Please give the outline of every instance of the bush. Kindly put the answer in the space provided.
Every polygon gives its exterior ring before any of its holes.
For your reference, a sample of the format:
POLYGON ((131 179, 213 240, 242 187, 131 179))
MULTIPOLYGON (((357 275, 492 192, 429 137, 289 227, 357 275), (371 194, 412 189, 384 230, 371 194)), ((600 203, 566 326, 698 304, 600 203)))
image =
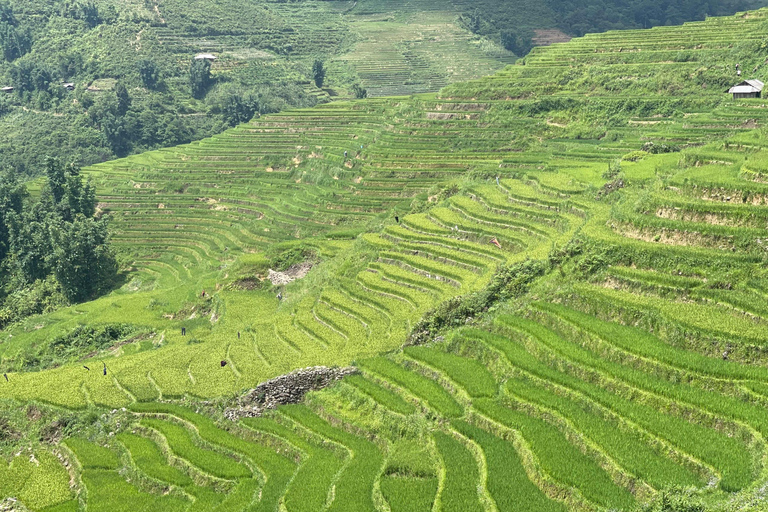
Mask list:
POLYGON ((362 99, 367 98, 367 89, 362 88, 362 86, 358 84, 354 84, 353 87, 353 92, 356 98, 358 99, 362 99))
POLYGON ((493 304, 506 299, 520 296, 526 293, 535 279, 545 274, 550 268, 549 262, 532 260, 528 260, 511 266, 504 266, 497 270, 490 283, 485 289, 468 295, 451 298, 426 314, 423 319, 418 322, 409 335, 407 344, 416 345, 428 342, 431 337, 441 330, 465 324, 468 320, 488 310, 493 304))

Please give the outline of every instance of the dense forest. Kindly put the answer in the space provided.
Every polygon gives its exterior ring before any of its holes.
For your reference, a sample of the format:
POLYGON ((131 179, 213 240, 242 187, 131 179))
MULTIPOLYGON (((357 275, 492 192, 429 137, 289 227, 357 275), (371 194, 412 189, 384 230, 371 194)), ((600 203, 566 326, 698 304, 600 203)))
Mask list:
POLYGON ((13 169, 0 174, 0 307, 0 327, 30 315, 51 311, 63 305, 91 299, 114 284, 117 277, 117 262, 109 246, 108 217, 100 215, 96 208, 95 189, 89 181, 84 181, 76 165, 63 165, 58 159, 48 158, 44 170, 47 179, 39 197, 34 199, 13 169))

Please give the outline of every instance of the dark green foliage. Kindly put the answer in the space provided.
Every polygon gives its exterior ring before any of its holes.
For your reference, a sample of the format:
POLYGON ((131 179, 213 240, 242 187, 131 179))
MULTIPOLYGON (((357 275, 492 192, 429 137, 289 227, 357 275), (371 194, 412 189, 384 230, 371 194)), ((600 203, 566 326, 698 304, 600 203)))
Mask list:
POLYGON ((530 37, 511 30, 501 30, 501 43, 504 48, 518 55, 524 55, 529 52, 533 44, 530 37))
POLYGON ((12 61, 24 55, 31 49, 32 41, 31 35, 29 29, 23 28, 18 28, 8 23, 0 21, 0 48, 2 48, 3 58, 7 61, 12 61))
POLYGON ((206 59, 193 59, 190 64, 189 77, 189 82, 193 97, 200 99, 204 97, 208 89, 212 83, 211 72, 210 74, 211 63, 206 59))
POLYGON ((519 296, 525 293, 535 279, 545 274, 550 268, 549 262, 527 260, 515 265, 502 267, 497 271, 489 285, 481 291, 468 295, 456 297, 444 302, 428 313, 418 322, 409 335, 408 343, 416 345, 427 342, 436 333, 443 329, 463 325, 468 318, 472 318, 488 310, 490 306, 502 300, 519 296))
POLYGON ((62 16, 84 21, 91 29, 102 22, 102 18, 100 14, 99 9, 95 3, 91 0, 68 0, 61 8, 61 12, 62 16))
POLYGON ((114 90, 117 103, 117 114, 120 116, 124 116, 127 112, 129 108, 131 103, 131 99, 127 90, 123 82, 118 82, 116 85, 114 90))
POLYGON ((312 74, 315 85, 319 88, 322 88, 325 79, 326 71, 323 61, 319 60, 315 60, 313 64, 312 70, 312 74))
POLYGON ((12 215, 19 215, 22 211, 23 205, 28 195, 25 187, 19 182, 15 172, 11 170, 0 174, 0 260, 4 259, 9 249, 10 243, 8 224, 12 215))
POLYGON ((161 78, 160 71, 155 61, 150 59, 144 59, 139 62, 139 74, 143 85, 149 89, 155 89, 160 82, 161 78))
POLYGON ((233 93, 229 93, 225 98, 221 109, 223 117, 226 123, 232 126, 249 121, 259 109, 259 102, 256 96, 249 94, 244 95, 233 93))
POLYGON ((77 166, 63 164, 57 159, 49 158, 46 162, 45 172, 47 179, 39 200, 33 201, 28 198, 25 187, 18 184, 15 173, 8 171, 0 175, 0 201, 3 207, 0 214, 0 254, 8 271, 2 278, 8 290, 3 298, 9 300, 0 307, 0 323, 4 324, 21 318, 27 314, 42 313, 63 302, 59 295, 73 302, 89 299, 110 286, 117 272, 116 261, 108 245, 107 217, 95 219, 95 190, 89 181, 84 182, 77 166), (56 284, 46 282, 49 276, 55 276, 56 284))
POLYGON ((117 265, 108 243, 107 218, 97 220, 80 216, 70 223, 65 223, 53 232, 55 265, 54 272, 67 299, 74 303, 92 298, 109 283, 117 271, 117 265))
POLYGON ((356 98, 358 99, 362 99, 367 97, 367 89, 363 88, 362 86, 358 84, 354 84, 353 87, 353 92, 356 98))

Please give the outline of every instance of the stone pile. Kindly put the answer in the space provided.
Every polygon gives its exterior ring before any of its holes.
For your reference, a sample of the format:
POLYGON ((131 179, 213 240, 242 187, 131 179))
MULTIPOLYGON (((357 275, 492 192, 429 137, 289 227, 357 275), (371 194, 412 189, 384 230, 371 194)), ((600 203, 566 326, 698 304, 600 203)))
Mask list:
POLYGON ((350 374, 358 373, 358 369, 353 367, 333 368, 322 366, 316 366, 297 370, 288 374, 280 376, 260 384, 240 398, 238 407, 227 409, 224 414, 228 419, 235 421, 244 417, 258 417, 267 409, 272 409, 280 405, 299 403, 309 391, 322 389, 350 374))

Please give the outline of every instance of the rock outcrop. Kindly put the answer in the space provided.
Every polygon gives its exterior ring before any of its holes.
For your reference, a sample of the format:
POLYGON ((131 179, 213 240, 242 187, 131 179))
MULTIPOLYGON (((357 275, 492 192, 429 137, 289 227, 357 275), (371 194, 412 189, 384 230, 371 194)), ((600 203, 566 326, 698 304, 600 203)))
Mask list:
POLYGON ((309 391, 322 389, 350 374, 358 373, 358 369, 353 367, 333 368, 322 366, 317 366, 297 370, 262 383, 239 399, 238 407, 227 409, 224 414, 229 419, 235 421, 244 417, 258 417, 267 409, 272 409, 280 405, 299 403, 309 391))

